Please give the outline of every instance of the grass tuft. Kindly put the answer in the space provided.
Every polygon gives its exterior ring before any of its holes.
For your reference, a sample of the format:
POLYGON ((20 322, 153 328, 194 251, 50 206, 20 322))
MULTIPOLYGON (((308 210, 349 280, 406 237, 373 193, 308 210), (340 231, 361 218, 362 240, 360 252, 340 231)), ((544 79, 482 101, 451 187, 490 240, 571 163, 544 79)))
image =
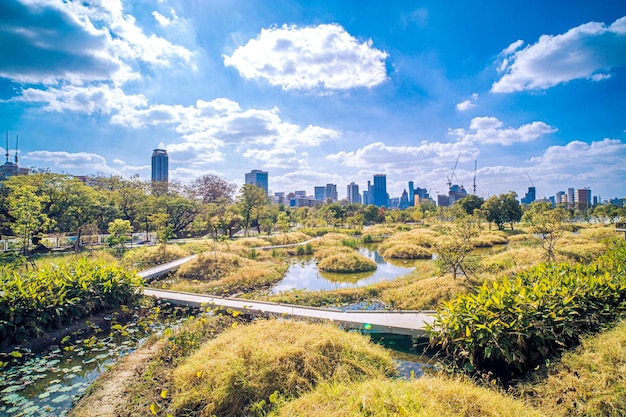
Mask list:
POLYGON ((322 271, 344 273, 374 271, 377 267, 376 263, 372 260, 356 252, 352 252, 350 253, 343 253, 327 256, 318 262, 318 269, 322 271))
POLYGON ((263 415, 274 406, 269 396, 288 398, 296 397, 312 389, 320 383, 330 381, 343 384, 370 378, 379 378, 394 375, 396 371, 390 356, 383 348, 373 344, 366 338, 357 334, 345 332, 333 326, 312 324, 294 321, 262 320, 251 325, 239 327, 226 332, 216 339, 209 342, 174 371, 175 388, 176 392, 174 400, 175 415, 217 415, 222 416, 263 415))

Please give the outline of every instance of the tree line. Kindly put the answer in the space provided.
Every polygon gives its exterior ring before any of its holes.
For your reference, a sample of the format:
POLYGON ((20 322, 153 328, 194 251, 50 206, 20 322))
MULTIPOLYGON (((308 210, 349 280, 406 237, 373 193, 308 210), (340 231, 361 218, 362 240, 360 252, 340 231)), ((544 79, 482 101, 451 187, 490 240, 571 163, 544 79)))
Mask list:
MULTIPOLYGON (((21 239, 24 254, 40 245, 43 237, 51 234, 76 236, 79 245, 82 236, 109 233, 112 226, 123 234, 130 231, 152 233, 156 232, 160 240, 206 235, 231 237, 240 230, 255 229, 257 233, 286 232, 296 225, 306 227, 344 227, 359 228, 366 224, 415 222, 430 217, 455 218, 458 213, 474 214, 499 228, 511 227, 522 218, 523 211, 515 193, 507 193, 484 200, 471 194, 450 207, 437 207, 431 202, 403 210, 391 210, 370 205, 351 204, 346 201, 325 203, 316 207, 289 207, 282 204, 272 204, 262 189, 246 183, 238 191, 236 185, 217 175, 210 174, 199 177, 187 185, 178 182, 154 183, 143 181, 136 176, 129 178, 117 176, 92 176, 83 181, 70 175, 41 172, 30 175, 10 177, 0 183, 0 234, 21 239)), ((611 206, 598 206, 589 212, 603 221, 614 221, 624 216, 624 209, 611 206)))

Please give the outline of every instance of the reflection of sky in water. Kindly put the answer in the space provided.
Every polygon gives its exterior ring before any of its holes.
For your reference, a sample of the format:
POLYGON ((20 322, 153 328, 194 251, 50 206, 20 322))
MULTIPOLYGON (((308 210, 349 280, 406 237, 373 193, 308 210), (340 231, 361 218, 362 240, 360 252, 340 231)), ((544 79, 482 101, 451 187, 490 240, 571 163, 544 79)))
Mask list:
POLYGON ((361 287, 373 284, 382 281, 389 281, 408 274, 412 271, 415 263, 410 261, 404 267, 393 265, 385 261, 381 255, 376 251, 363 248, 359 252, 373 260, 377 263, 377 269, 373 271, 361 273, 350 273, 344 274, 320 272, 317 268, 314 258, 308 258, 292 265, 286 273, 284 278, 272 288, 271 292, 276 293, 289 290, 309 290, 313 291, 322 290, 329 290, 345 288, 361 287))

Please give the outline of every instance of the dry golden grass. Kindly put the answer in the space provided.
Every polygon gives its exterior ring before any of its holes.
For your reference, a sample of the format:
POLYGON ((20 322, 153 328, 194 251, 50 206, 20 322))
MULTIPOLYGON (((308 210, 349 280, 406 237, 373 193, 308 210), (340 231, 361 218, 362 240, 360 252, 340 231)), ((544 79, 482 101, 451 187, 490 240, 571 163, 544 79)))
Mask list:
POLYGON ((304 242, 311 239, 310 236, 300 232, 292 232, 290 233, 282 234, 271 237, 267 239, 271 242, 271 245, 283 245, 304 242))
POLYGON ((382 249, 398 244, 409 244, 421 246, 428 248, 432 247, 437 236, 437 233, 428 229, 416 229, 406 232, 397 232, 388 238, 378 247, 382 249))
POLYGON ((237 246, 241 246, 249 248, 266 246, 270 246, 271 242, 267 239, 256 237, 248 237, 244 238, 236 239, 232 245, 237 246))
POLYGON ((488 273, 500 275, 511 275, 525 270, 541 261, 542 255, 541 251, 534 247, 517 247, 519 248, 510 249, 506 251, 482 257, 480 261, 480 269, 488 273))
POLYGON ((481 417, 486 416, 510 417, 541 416, 537 410, 503 393, 479 387, 467 381, 440 377, 423 377, 415 380, 404 380, 374 379, 349 385, 323 384, 310 393, 299 398, 285 403, 276 411, 269 415, 276 417, 319 416, 332 417, 357 417, 361 416, 394 417, 412 416, 416 417, 449 416, 481 417))
POLYGON ((432 251, 424 247, 412 244, 408 244, 398 243, 381 250, 379 247, 379 251, 385 258, 400 259, 432 259, 432 251))
POLYGON ((323 246, 318 248, 314 250, 314 255, 317 260, 320 261, 330 256, 333 256, 339 254, 348 254, 355 253, 355 250, 349 247, 345 246, 323 246))
POLYGON ((454 298, 458 295, 470 291, 472 287, 465 279, 452 279, 448 276, 437 276, 414 280, 407 280, 406 284, 387 288, 381 291, 380 298, 389 308, 403 310, 425 310, 436 309, 439 304, 444 301, 448 301, 454 298))
POLYGON ((479 248, 486 248, 494 246, 492 240, 484 236, 480 236, 478 237, 472 238, 471 241, 474 247, 479 248))
POLYGON ((368 234, 372 236, 382 236, 391 235, 397 232, 397 231, 394 227, 381 224, 376 224, 363 229, 363 235, 368 234))
POLYGON ((318 384, 329 381, 344 384, 369 378, 381 378, 395 374, 395 367, 387 351, 360 335, 343 331, 333 326, 312 324, 304 322, 271 320, 260 320, 251 325, 241 326, 226 332, 214 340, 209 342, 174 371, 175 390, 173 403, 175 415, 226 416, 263 415, 272 404, 268 400, 276 391, 282 398, 294 398, 312 389, 318 384))
POLYGON ((556 247, 556 251, 559 256, 559 260, 566 261, 571 260, 577 262, 590 262, 595 259, 606 250, 606 246, 604 244, 591 242, 581 243, 559 242, 556 247))
MULTIPOLYGON (((206 293, 218 295, 230 295, 269 288, 269 287, 282 279, 287 268, 285 264, 269 261, 260 261, 243 258, 239 258, 239 266, 225 275, 214 280, 184 279, 169 285, 168 288, 175 291, 206 293)), ((184 273, 181 266, 178 273, 184 273)), ((199 275, 203 270, 199 268, 199 275)))
POLYGON ((121 263, 125 266, 139 270, 150 268, 155 266, 188 256, 191 253, 178 245, 169 245, 159 245, 147 247, 134 248, 126 252, 123 256, 121 263))
POLYGON ((617 234, 614 230, 616 226, 610 225, 603 225, 601 226, 597 226, 586 228, 581 229, 579 232, 580 236, 584 237, 588 239, 599 241, 604 239, 616 237, 617 234))
POLYGON ((547 415, 554 416, 626 416, 626 322, 621 322, 613 329, 584 339, 582 345, 574 351, 565 354, 546 379, 534 385, 527 384, 519 387, 521 392, 547 415))
POLYGON ((219 252, 201 254, 193 260, 182 265, 178 270, 176 274, 179 278, 202 280, 216 280, 224 277, 237 270, 237 269, 246 265, 251 261, 235 254, 219 252))
POLYGON ((331 232, 326 234, 319 239, 312 242, 313 248, 328 246, 336 245, 340 245, 345 239, 349 238, 349 236, 344 234, 331 232))
POLYGON ((505 244, 509 243, 509 238, 506 233, 497 231, 490 231, 488 232, 483 232, 480 234, 480 238, 490 241, 492 245, 505 244))
POLYGON ((355 251, 348 253, 339 253, 325 257, 319 261, 317 265, 319 270, 331 272, 345 273, 352 272, 363 272, 376 270, 377 266, 376 263, 371 259, 355 251))

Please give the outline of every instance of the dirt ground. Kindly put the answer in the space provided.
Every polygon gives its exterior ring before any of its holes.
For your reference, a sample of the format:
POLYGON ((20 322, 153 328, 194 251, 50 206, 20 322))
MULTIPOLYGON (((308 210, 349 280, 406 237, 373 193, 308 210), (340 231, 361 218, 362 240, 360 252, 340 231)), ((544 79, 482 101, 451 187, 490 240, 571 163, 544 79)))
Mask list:
POLYGON ((145 346, 133 353, 124 357, 120 360, 109 370, 99 377, 96 383, 88 392, 70 411, 67 415, 69 417, 117 417, 125 415, 125 404, 129 403, 127 385, 129 381, 134 380, 136 376, 141 375, 151 359, 158 351, 160 347, 160 343, 154 343, 148 346, 145 346))

